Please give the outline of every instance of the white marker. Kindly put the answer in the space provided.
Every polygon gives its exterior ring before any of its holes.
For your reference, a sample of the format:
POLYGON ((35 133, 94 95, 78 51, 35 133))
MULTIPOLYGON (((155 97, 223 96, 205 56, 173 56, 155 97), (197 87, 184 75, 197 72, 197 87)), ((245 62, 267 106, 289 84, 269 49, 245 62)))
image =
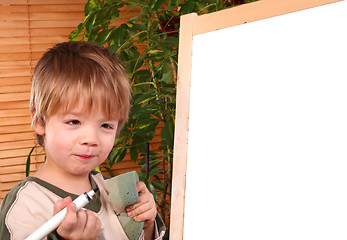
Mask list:
MULTIPOLYGON (((40 240, 47 236, 47 235, 53 231, 58 227, 65 217, 67 212, 67 208, 65 208, 55 215, 33 233, 24 240, 40 240)), ((100 189, 96 188, 92 190, 81 195, 72 202, 75 203, 76 207, 76 211, 80 210, 82 208, 86 205, 88 204, 88 202, 92 200, 92 198, 96 193, 96 192, 100 189)))

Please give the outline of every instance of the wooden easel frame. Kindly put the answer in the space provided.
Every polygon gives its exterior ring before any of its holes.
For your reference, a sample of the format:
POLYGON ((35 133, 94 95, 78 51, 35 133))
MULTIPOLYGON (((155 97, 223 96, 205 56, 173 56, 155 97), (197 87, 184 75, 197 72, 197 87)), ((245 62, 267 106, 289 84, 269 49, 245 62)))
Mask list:
POLYGON ((199 16, 195 13, 185 15, 181 17, 180 31, 178 69, 176 116, 175 141, 174 149, 172 186, 171 209, 170 240, 179 240, 183 239, 186 176, 187 160, 189 115, 191 71, 192 65, 192 54, 193 36, 208 32, 256 21, 285 14, 340 1, 342 0, 259 0, 259 1, 209 14, 199 16))

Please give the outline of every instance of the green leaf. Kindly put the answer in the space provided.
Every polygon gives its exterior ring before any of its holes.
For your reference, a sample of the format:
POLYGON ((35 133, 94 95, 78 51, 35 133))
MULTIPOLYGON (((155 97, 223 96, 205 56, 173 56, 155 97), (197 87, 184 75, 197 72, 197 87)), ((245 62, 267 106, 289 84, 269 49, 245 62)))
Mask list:
POLYGON ((163 60, 164 56, 162 55, 146 55, 144 58, 150 61, 152 61, 159 62, 163 60))
POLYGON ((146 119, 142 120, 136 124, 135 129, 135 130, 139 130, 147 128, 154 128, 158 125, 160 121, 159 119, 155 119, 151 118, 152 119, 146 119))
MULTIPOLYGON (((135 85, 138 84, 136 83, 141 84, 141 88, 147 86, 143 86, 145 82, 149 81, 151 76, 151 74, 149 70, 139 69, 137 69, 133 74, 131 78, 135 80, 134 81, 133 88, 135 88, 139 86, 140 85, 135 85)), ((143 63, 143 60, 142 61, 143 63)))
POLYGON ((118 47, 121 45, 125 32, 125 29, 121 26, 117 28, 113 31, 112 36, 113 39, 115 43, 118 47))
POLYGON ((111 3, 107 9, 106 16, 107 19, 111 18, 116 19, 118 19, 119 15, 119 6, 111 3))
POLYGON ((155 74, 154 72, 154 78, 157 79, 161 79, 163 75, 163 64, 159 64, 154 70, 155 74))
MULTIPOLYGON (((151 150, 149 152, 150 156, 154 155, 152 156, 160 154, 160 152, 151 150)), ((141 153, 141 156, 145 156, 145 154, 143 153, 141 153)))
POLYGON ((144 78, 144 79, 148 80, 150 76, 151 75, 149 70, 141 69, 137 70, 134 74, 134 76, 138 77, 143 76, 144 78))
POLYGON ((157 193, 154 187, 152 186, 154 185, 148 184, 147 189, 148 187, 149 192, 152 193, 153 196, 156 202, 157 199, 157 193))
POLYGON ((101 173, 101 171, 100 166, 97 166, 94 170, 100 173, 101 173))
POLYGON ((90 12, 97 8, 98 4, 97 6, 96 0, 88 0, 88 1, 85 6, 84 11, 86 17, 89 13, 90 15, 90 12))
POLYGON ((138 174, 139 180, 145 183, 147 182, 147 180, 146 176, 144 172, 138 172, 138 174))
POLYGON ((108 158, 107 167, 110 167, 114 164, 110 164, 115 157, 117 153, 118 149, 119 148, 115 148, 109 153, 108 158))
POLYGON ((27 158, 26 165, 26 176, 28 177, 30 173, 31 156, 32 153, 36 146, 36 144, 30 151, 27 158))
MULTIPOLYGON (((145 128, 143 129, 135 129, 134 131, 134 135, 141 136, 145 139, 145 142, 150 142, 153 138, 155 134, 155 128, 145 128)), ((146 151, 144 146, 142 146, 138 147, 139 151, 144 152, 146 151)))
POLYGON ((134 104, 139 105, 141 105, 147 103, 152 100, 156 98, 155 97, 154 95, 146 94, 140 94, 136 96, 134 96, 134 104))
POLYGON ((87 16, 85 18, 83 23, 85 28, 86 26, 87 28, 87 24, 89 24, 89 23, 91 19, 91 18, 95 16, 95 12, 93 11, 94 12, 89 12, 87 16))
POLYGON ((134 66, 132 72, 134 72, 141 68, 143 66, 144 62, 144 60, 141 55, 139 56, 137 57, 139 58, 137 58, 134 66))
POLYGON ((145 137, 144 137, 140 135, 134 135, 133 138, 132 146, 136 146, 139 151, 141 152, 145 152, 146 150, 145 143, 147 142, 145 137))
POLYGON ((119 161, 123 160, 126 154, 126 150, 127 150, 126 148, 122 148, 119 152, 119 153, 116 157, 114 163, 121 162, 119 161))
POLYGON ((133 42, 129 41, 129 43, 132 47, 131 47, 127 49, 126 50, 129 57, 129 59, 131 59, 135 60, 141 55, 138 49, 134 46, 133 46, 133 42))
POLYGON ((75 30, 71 32, 69 36, 69 39, 73 41, 77 41, 80 40, 81 37, 79 35, 80 31, 79 30, 75 30))
MULTIPOLYGON (((86 17, 84 21, 84 23, 87 33, 88 31, 89 37, 90 35, 91 34, 94 27, 94 24, 96 20, 96 12, 92 11, 94 12, 90 12, 86 17)), ((93 37, 95 37, 94 35, 93 37)))
POLYGON ((194 8, 194 0, 189 0, 184 4, 182 5, 181 10, 182 14, 187 14, 192 12, 194 8))
POLYGON ((113 32, 112 29, 107 29, 101 36, 100 42, 102 45, 106 43, 106 41, 107 43, 110 37, 113 32))
POLYGON ((126 154, 127 149, 123 147, 119 147, 114 149, 113 149, 110 153, 108 157, 108 161, 107 162, 106 167, 111 168, 115 163, 119 162, 124 159, 124 158, 126 154))
POLYGON ((155 188, 161 191, 166 192, 166 190, 165 186, 162 182, 154 180, 150 183, 155 187, 155 188))
POLYGON ((109 168, 106 164, 106 167, 105 167, 108 172, 112 178, 113 176, 114 178, 114 174, 111 168, 109 168))
POLYGON ((156 55, 164 53, 164 51, 162 50, 150 50, 146 53, 149 55, 156 55))
POLYGON ((173 83, 173 75, 172 71, 163 71, 163 75, 161 79, 162 82, 167 83, 173 83))
POLYGON ((162 129, 160 134, 163 139, 165 139, 166 144, 171 148, 169 149, 173 149, 174 141, 174 123, 172 119, 170 119, 166 121, 163 128, 162 129))
POLYGON ((158 174, 163 174, 164 173, 163 169, 161 169, 157 167, 153 168, 152 170, 150 170, 149 174, 149 178, 150 178, 158 174))
POLYGON ((173 11, 174 9, 178 8, 178 0, 169 0, 168 5, 168 9, 169 11, 173 11))
POLYGON ((124 143, 124 142, 127 138, 127 136, 122 136, 115 138, 114 145, 115 146, 119 145, 120 144, 124 143))
POLYGON ((142 119, 145 118, 150 118, 152 114, 153 114, 160 110, 159 109, 160 106, 155 102, 152 104, 151 104, 144 106, 140 108, 136 111, 133 113, 133 117, 142 119))
MULTIPOLYGON (((151 160, 149 163, 150 167, 149 165, 149 171, 150 171, 155 168, 160 164, 161 164, 162 160, 151 160)), ((145 172, 146 167, 144 163, 141 168, 142 171, 145 172)), ((153 174, 152 176, 154 176, 153 174)))
POLYGON ((153 11, 155 11, 162 6, 163 0, 151 0, 150 2, 150 6, 153 11))
MULTIPOLYGON (((158 156, 159 152, 151 151, 150 151, 149 155, 150 153, 149 160, 151 166, 151 162, 154 161, 162 161, 160 160, 156 160, 158 158, 157 154, 158 156)), ((145 154, 143 151, 141 154, 142 158, 138 161, 138 165, 141 165, 145 164, 145 154)))
POLYGON ((130 153, 131 159, 133 162, 137 162, 136 161, 138 157, 138 151, 136 147, 132 147, 130 149, 130 153))

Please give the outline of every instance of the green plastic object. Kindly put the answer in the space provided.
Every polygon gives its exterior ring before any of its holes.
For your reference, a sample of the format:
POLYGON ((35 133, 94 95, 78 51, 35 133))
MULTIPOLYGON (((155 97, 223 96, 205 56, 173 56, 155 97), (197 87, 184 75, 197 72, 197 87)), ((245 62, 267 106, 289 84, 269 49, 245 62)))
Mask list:
POLYGON ((132 171, 114 177, 106 181, 106 187, 108 188, 109 192, 108 198, 111 204, 113 209, 116 213, 121 224, 129 240, 137 240, 141 234, 142 230, 143 230, 144 222, 137 222, 132 218, 127 216, 125 208, 130 205, 137 203, 139 200, 139 196, 137 190, 136 185, 139 181, 136 171, 132 171))
POLYGON ((144 226, 144 222, 137 222, 132 218, 128 217, 126 213, 124 212, 122 212, 118 217, 119 220, 127 236, 130 240, 138 240, 141 234, 142 230, 144 226))

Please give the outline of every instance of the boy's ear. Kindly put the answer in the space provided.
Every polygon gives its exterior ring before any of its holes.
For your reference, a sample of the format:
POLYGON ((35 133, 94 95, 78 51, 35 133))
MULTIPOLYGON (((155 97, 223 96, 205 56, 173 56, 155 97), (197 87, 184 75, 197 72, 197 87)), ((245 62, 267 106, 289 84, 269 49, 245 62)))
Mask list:
POLYGON ((45 133, 45 129, 44 125, 41 120, 36 120, 33 124, 33 128, 36 134, 37 133, 39 135, 43 136, 45 133))
POLYGON ((43 136, 45 133, 45 126, 42 120, 35 117, 35 113, 33 113, 32 116, 33 121, 32 126, 36 134, 43 136))

